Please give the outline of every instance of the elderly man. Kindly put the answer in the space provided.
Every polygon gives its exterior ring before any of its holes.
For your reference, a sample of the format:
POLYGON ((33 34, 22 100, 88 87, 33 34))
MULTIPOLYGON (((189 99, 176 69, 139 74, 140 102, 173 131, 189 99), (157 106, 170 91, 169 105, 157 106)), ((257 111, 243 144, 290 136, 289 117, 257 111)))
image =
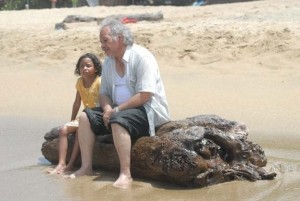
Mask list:
POLYGON ((85 110, 80 117, 78 133, 81 152, 82 162, 82 167, 71 176, 75 177, 90 174, 92 171, 92 156, 95 139, 95 135, 103 135, 111 132, 120 163, 120 173, 118 179, 114 182, 113 186, 121 188, 127 188, 131 186, 132 180, 130 169, 130 162, 131 140, 144 136, 154 136, 156 127, 170 121, 167 102, 163 84, 160 75, 157 62, 154 56, 146 49, 138 45, 134 44, 134 39, 130 29, 117 20, 110 18, 103 20, 100 30, 100 39, 101 47, 107 56, 103 63, 102 78, 100 92, 100 103, 101 107, 85 110))

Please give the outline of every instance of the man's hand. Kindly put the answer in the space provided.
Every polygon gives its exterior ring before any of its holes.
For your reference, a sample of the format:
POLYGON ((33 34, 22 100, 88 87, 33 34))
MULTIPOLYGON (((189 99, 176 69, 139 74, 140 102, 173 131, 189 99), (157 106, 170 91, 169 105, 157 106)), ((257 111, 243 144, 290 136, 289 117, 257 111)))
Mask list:
POLYGON ((110 108, 104 111, 103 116, 103 120, 106 127, 107 129, 108 127, 109 120, 113 113, 115 112, 113 108, 112 110, 111 106, 110 108))

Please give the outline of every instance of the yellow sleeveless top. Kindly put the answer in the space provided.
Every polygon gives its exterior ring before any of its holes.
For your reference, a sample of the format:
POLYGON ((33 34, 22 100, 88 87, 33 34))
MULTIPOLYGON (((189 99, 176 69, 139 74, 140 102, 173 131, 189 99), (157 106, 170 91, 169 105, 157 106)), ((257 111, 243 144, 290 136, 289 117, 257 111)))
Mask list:
POLYGON ((83 80, 82 77, 78 78, 76 85, 76 88, 79 93, 81 97, 82 102, 84 106, 84 108, 90 108, 99 107, 100 105, 99 101, 100 95, 100 88, 101 80, 99 76, 97 75, 94 81, 90 87, 89 88, 85 88, 83 84, 83 80))

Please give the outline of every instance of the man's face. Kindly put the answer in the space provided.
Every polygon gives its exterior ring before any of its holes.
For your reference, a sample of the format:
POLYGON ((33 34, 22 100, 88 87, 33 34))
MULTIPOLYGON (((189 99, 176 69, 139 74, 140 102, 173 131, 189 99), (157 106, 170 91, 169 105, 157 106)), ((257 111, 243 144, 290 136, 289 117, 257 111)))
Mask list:
POLYGON ((115 41, 111 35, 111 31, 109 27, 105 27, 101 30, 99 38, 100 37, 101 48, 105 53, 108 56, 116 56, 117 52, 119 49, 120 41, 120 37, 117 37, 115 41))

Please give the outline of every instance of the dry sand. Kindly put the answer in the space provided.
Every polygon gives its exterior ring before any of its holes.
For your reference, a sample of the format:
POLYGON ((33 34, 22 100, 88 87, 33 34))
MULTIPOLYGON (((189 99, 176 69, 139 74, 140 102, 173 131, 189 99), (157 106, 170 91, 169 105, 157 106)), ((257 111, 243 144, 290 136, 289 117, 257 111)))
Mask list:
MULTIPOLYGON (((99 183, 90 178, 75 182, 67 182, 40 175, 43 166, 39 165, 30 170, 38 158, 42 160, 40 149, 44 134, 53 127, 68 121, 71 114, 71 108, 75 95, 75 84, 76 78, 73 73, 76 61, 85 52, 94 52, 103 60, 104 56, 99 46, 97 22, 67 24, 68 29, 63 31, 55 31, 54 24, 60 22, 68 15, 82 15, 96 17, 103 17, 116 14, 137 14, 163 12, 164 20, 157 22, 142 21, 128 25, 135 34, 136 42, 150 49, 157 58, 165 86, 170 108, 171 117, 175 120, 202 114, 215 114, 231 120, 244 122, 250 130, 249 138, 263 146, 270 160, 269 167, 279 164, 291 169, 291 173, 282 174, 274 181, 252 183, 244 182, 225 184, 198 190, 173 193, 169 186, 155 190, 143 182, 134 184, 140 187, 128 199, 142 200, 149 197, 155 200, 183 200, 183 198, 196 199, 195 195, 220 200, 227 198, 230 190, 232 200, 293 200, 298 198, 300 190, 300 132, 300 2, 296 0, 266 0, 242 3, 224 4, 199 7, 174 7, 168 6, 148 7, 136 6, 51 9, 14 11, 0 11, 0 42, 1 58, 0 85, 0 109, 1 161, 9 161, 1 167, 1 176, 5 181, 0 191, 0 200, 19 193, 15 200, 22 200, 24 194, 33 200, 56 200, 66 198, 72 200, 96 199, 99 194, 107 196, 105 200, 119 200, 124 196, 103 184, 99 192, 99 183), (34 172, 33 181, 43 183, 38 186, 24 180, 34 172), (19 183, 20 190, 8 191, 15 182, 19 183), (30 185, 35 187, 31 194, 26 193, 30 185), (42 192, 43 188, 50 188, 51 192, 42 192), (87 189, 77 190, 85 184, 87 189), (22 158, 18 163, 12 158, 22 158), (19 168, 27 173, 22 176, 19 168), (44 198, 52 192, 52 197, 44 198), (68 190, 61 189, 61 185, 68 190)), ((110 183, 114 179, 105 179, 110 183)))

